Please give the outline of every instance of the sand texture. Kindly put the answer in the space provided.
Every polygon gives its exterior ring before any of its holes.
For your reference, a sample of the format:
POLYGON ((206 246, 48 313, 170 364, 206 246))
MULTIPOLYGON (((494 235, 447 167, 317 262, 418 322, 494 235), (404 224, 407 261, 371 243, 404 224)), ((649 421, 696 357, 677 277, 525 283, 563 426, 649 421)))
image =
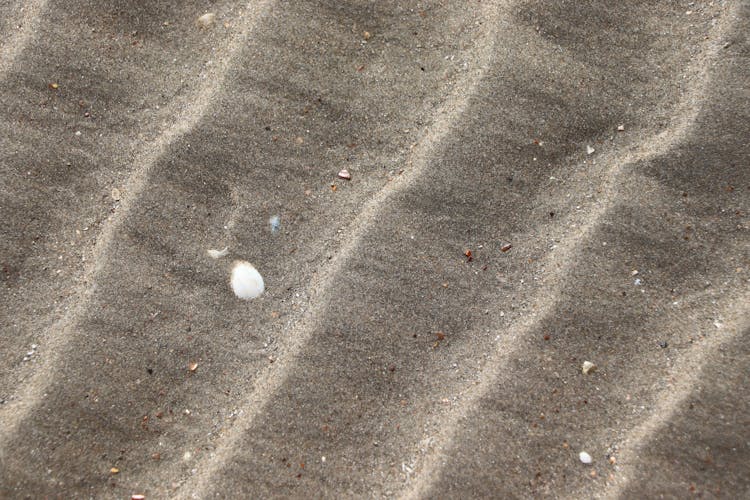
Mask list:
POLYGON ((314 498, 369 497, 428 498, 749 498, 750 494, 750 13, 749 1, 337 1, 167 2, 0 0, 0 482, 0 498, 314 498), (229 286, 234 261, 247 261, 261 273, 266 291, 258 298, 242 301, 229 286), (582 374, 585 360, 597 368, 582 374))

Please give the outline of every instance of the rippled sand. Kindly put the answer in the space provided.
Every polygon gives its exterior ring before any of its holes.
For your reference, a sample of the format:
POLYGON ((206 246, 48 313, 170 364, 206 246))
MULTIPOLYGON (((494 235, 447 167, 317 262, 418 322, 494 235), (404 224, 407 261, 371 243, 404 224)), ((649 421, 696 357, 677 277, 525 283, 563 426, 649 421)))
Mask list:
POLYGON ((563 498, 740 497, 750 495, 750 285, 750 4, 743 0, 712 2, 307 1, 199 2, 55 2, 0 1, 0 482, 0 497, 195 498, 324 497, 559 497, 563 498), (232 261, 248 261, 263 275, 265 294, 241 301, 231 290, 232 261), (212 259, 206 251, 227 248, 229 254, 212 259), (584 360, 598 368, 584 376, 584 360))

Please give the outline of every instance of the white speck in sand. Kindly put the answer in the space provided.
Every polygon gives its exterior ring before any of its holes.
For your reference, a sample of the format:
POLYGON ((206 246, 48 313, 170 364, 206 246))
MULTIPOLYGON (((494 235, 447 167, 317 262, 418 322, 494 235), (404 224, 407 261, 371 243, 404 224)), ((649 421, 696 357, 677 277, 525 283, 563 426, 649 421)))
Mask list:
POLYGON ((592 463, 592 458, 587 452, 583 451, 581 451, 579 455, 579 458, 582 463, 587 465, 592 463))
POLYGON ((231 287, 237 297, 244 299, 249 299, 259 297, 264 291, 264 282, 262 277, 258 271, 249 263, 245 261, 235 261, 231 274, 231 287))
POLYGON ((589 145, 587 145, 586 148, 586 153, 589 155, 593 154, 595 152, 595 148, 589 145))
POLYGON ((207 252, 210 257, 216 259, 226 256, 228 253, 228 247, 226 247, 222 250, 209 249, 207 252))

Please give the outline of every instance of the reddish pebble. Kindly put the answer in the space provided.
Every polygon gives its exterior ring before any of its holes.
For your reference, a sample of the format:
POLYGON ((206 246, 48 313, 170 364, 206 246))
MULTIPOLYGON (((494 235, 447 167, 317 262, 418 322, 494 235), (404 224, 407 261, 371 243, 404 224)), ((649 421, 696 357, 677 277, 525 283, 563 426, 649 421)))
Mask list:
POLYGON ((506 244, 501 247, 501 251, 504 252, 505 252, 509 251, 512 247, 512 245, 510 244, 506 244))

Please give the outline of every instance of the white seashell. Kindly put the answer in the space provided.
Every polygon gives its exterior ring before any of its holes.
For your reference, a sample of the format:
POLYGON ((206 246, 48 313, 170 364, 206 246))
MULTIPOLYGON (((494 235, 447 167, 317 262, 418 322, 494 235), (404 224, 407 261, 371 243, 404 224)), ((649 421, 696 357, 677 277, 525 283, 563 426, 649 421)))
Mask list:
POLYGON ((209 249, 207 252, 209 256, 215 259, 217 259, 226 256, 228 253, 228 247, 226 247, 222 250, 209 249))
POLYGON ((584 464, 591 464, 593 460, 591 456, 586 452, 585 451, 581 451, 579 455, 579 457, 580 461, 584 464))
POLYGON ((350 173, 347 169, 343 169, 339 171, 338 176, 341 179, 347 180, 351 180, 352 177, 350 173))
POLYGON ((231 274, 231 279, 230 281, 232 289, 237 297, 244 299, 249 299, 259 297, 264 291, 264 282, 262 277, 258 271, 249 263, 245 261, 235 261, 231 274))

